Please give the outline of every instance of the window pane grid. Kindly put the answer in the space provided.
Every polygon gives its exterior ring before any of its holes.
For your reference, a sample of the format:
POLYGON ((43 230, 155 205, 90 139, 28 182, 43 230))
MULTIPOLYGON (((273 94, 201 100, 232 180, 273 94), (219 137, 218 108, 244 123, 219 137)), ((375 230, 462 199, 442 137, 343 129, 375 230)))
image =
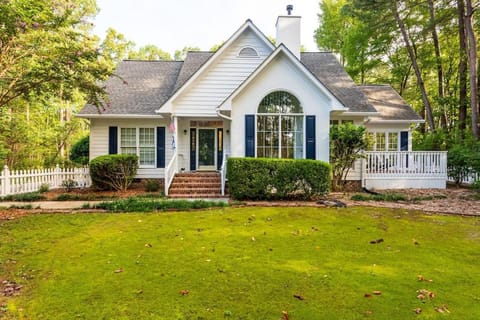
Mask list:
POLYGON ((135 154, 139 156, 139 166, 155 166, 155 128, 121 128, 120 147, 120 152, 123 154, 135 154))

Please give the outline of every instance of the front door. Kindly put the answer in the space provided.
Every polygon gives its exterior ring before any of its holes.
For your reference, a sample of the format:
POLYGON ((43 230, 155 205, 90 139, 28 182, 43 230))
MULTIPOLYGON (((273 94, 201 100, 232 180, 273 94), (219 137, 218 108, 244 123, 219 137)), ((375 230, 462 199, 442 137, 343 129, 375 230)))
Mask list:
POLYGON ((198 139, 197 148, 198 148, 197 152, 198 156, 198 170, 216 170, 216 158, 215 154, 216 150, 215 137, 216 129, 198 129, 198 139))

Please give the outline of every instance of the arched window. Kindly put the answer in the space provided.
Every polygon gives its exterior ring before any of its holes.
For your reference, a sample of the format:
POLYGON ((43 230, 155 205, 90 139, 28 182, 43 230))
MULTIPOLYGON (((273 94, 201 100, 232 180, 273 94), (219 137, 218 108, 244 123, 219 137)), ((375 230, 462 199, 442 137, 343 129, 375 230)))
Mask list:
POLYGON ((303 109, 298 99, 293 95, 284 91, 275 91, 264 97, 260 103, 257 110, 257 141, 256 145, 257 157, 276 158, 304 158, 303 151, 303 132, 304 120, 303 109))
POLYGON ((239 57, 257 57, 259 56, 257 52, 254 48, 250 47, 245 47, 241 49, 238 54, 239 57))

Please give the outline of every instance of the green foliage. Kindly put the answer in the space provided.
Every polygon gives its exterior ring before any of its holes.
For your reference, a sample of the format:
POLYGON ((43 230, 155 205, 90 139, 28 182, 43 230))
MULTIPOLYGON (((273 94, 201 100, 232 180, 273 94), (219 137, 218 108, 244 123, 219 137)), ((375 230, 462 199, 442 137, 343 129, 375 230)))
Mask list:
MULTIPOLYGON (((200 48, 196 47, 185 46, 184 48, 180 50, 176 50, 174 54, 174 60, 178 61, 182 61, 185 60, 186 56, 189 51, 200 51, 200 48)), ((217 50, 213 50, 211 51, 215 51, 217 50)))
POLYGON ((291 319, 480 319, 477 290, 480 286, 478 259, 480 248, 478 218, 428 214, 408 210, 362 207, 338 209, 303 207, 239 207, 190 212, 113 214, 109 213, 33 215, 1 223, 0 242, 1 278, 24 285, 19 295, 8 297, 0 317, 7 319, 225 319, 281 319, 283 310, 287 311, 291 319), (418 300, 416 291, 423 288, 436 293, 433 299, 418 300), (434 308, 445 303, 452 313, 439 314, 434 308), (381 290, 381 296, 363 297, 374 290, 381 290), (419 306, 424 311, 417 316, 413 310, 419 306), (425 281, 417 281, 418 274, 424 275, 425 281), (190 294, 182 296, 180 290, 188 290, 190 294), (369 243, 378 239, 385 239, 382 243, 369 243), (293 295, 303 296, 305 300, 297 300, 293 295))
POLYGON ((188 200, 158 200, 133 197, 128 199, 116 200, 102 203, 95 205, 95 208, 104 209, 113 212, 143 212, 156 211, 179 210, 183 210, 202 209, 218 207, 225 207, 229 205, 225 202, 221 201, 212 201, 196 200, 192 201, 188 200))
POLYGON ((50 186, 48 185, 50 184, 45 183, 41 185, 38 191, 40 193, 44 193, 48 191, 49 191, 50 186))
POLYGON ((469 142, 471 143, 458 144, 454 145, 449 149, 447 159, 448 167, 448 176, 453 178, 455 184, 460 184, 463 178, 480 172, 480 142, 469 142))
POLYGON ((75 180, 71 179, 67 179, 67 180, 62 181, 61 185, 67 192, 71 192, 75 188, 79 185, 78 184, 75 180))
POLYGON ((146 60, 160 60, 167 61, 172 60, 172 59, 169 53, 162 50, 156 46, 154 45, 146 45, 142 47, 137 51, 133 51, 133 50, 129 52, 128 57, 129 59, 146 60))
POLYGON ((120 154, 116 154, 112 155, 106 155, 97 157, 90 161, 89 168, 93 186, 100 189, 107 189, 120 191, 121 190, 127 190, 135 177, 138 167, 138 156, 134 155, 120 154))
POLYGON ((330 189, 331 169, 329 164, 321 161, 298 159, 299 160, 287 159, 243 158, 229 158, 227 164, 228 187, 232 198, 239 200, 248 199, 254 200, 287 199, 304 199, 304 200, 323 195, 328 193, 330 189))
POLYGON ((160 190, 160 185, 161 187, 160 181, 157 179, 150 179, 146 181, 145 186, 145 190, 148 192, 156 192, 160 190))
POLYGON ((85 136, 76 142, 72 147, 70 151, 70 160, 77 164, 82 165, 86 165, 88 164, 89 156, 89 136, 85 136))
POLYGON ((365 133, 366 130, 364 126, 359 126, 349 123, 341 123, 343 124, 330 126, 330 164, 332 165, 333 173, 333 185, 334 189, 342 188, 346 183, 346 178, 350 169, 352 168, 356 160, 363 158, 362 152, 368 148, 368 142, 365 133))
POLYGON ((46 199, 44 195, 43 195, 39 192, 31 192, 33 193, 29 193, 10 195, 5 196, 2 198, 0 198, 1 201, 11 201, 30 202, 37 201, 46 199))
POLYGON ((405 195, 396 193, 387 193, 385 194, 368 195, 364 194, 356 194, 351 197, 351 200, 358 201, 383 201, 390 202, 407 201, 408 199, 405 195))

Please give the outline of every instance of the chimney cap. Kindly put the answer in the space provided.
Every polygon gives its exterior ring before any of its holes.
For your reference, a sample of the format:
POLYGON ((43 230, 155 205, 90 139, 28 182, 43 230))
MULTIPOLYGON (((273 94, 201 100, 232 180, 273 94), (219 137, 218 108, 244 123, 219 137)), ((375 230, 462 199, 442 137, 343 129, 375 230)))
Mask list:
POLYGON ((290 4, 286 6, 286 9, 288 13, 288 15, 291 15, 291 13, 293 9, 293 5, 290 4))

